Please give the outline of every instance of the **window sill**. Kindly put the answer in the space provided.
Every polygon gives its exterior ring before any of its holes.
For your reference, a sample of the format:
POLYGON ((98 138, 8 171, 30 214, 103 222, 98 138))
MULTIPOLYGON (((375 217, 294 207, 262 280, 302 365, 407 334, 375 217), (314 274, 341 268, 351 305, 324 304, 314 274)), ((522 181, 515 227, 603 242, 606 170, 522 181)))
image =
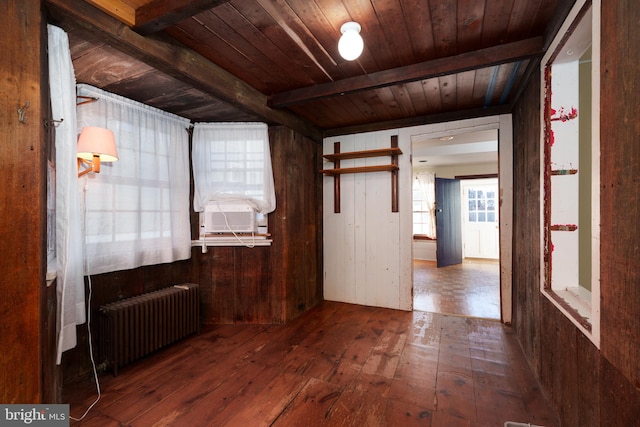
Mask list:
POLYGON ((417 235, 413 235, 413 240, 417 240, 432 241, 436 242, 436 238, 432 238, 425 235, 421 235, 415 234, 417 235))
POLYGON ((234 246, 243 247, 271 246, 272 240, 269 235, 238 235, 237 237, 233 235, 225 235, 208 236, 196 240, 192 240, 192 247, 202 247, 204 253, 206 247, 234 246))
POLYGON ((562 312, 568 317, 575 326, 579 329, 595 344, 599 347, 597 340, 593 333, 592 322, 592 316, 595 315, 592 310, 591 296, 591 292, 580 287, 568 287, 563 289, 557 289, 553 290, 547 289, 543 290, 543 294, 562 312))
POLYGON ((577 312, 578 316, 586 320, 590 325, 591 321, 591 293, 583 288, 579 287, 573 287, 569 288, 552 290, 556 295, 567 303, 571 308, 577 312))

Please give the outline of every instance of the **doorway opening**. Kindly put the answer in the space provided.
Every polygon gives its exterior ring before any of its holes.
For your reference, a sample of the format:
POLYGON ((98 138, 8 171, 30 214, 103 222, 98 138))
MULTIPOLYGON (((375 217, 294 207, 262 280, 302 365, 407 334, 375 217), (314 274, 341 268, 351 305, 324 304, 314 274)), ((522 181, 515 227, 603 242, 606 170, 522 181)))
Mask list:
POLYGON ((496 320, 500 320, 499 269, 499 260, 466 259, 460 264, 438 268, 434 262, 414 259, 413 264, 414 291, 413 302, 413 309, 417 311, 424 311, 448 315, 496 320))
POLYGON ((413 259, 413 310, 501 320, 499 224, 498 130, 490 129, 476 132, 412 139, 414 186, 413 198, 414 222, 413 259), (421 199, 418 189, 424 194, 425 183, 433 182, 434 196, 433 206, 421 199), (425 224, 435 223, 434 232, 425 235, 425 224))

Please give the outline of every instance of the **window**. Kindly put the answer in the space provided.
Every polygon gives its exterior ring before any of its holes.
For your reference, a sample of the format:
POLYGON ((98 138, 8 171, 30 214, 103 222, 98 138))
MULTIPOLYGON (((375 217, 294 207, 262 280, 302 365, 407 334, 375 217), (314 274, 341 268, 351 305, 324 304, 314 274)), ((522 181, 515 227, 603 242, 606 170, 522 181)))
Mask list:
POLYGON ((264 193, 263 177, 264 165, 264 140, 252 139, 254 140, 214 140, 210 142, 209 150, 210 154, 209 169, 212 175, 212 180, 223 188, 222 192, 230 194, 241 194, 251 198, 263 199, 264 193))
POLYGON ((205 244, 239 244, 252 246, 256 244, 269 244, 267 225, 268 221, 267 214, 275 209, 275 194, 268 137, 268 126, 262 123, 195 123, 193 133, 193 170, 195 187, 193 204, 195 212, 201 212, 200 239, 205 244), (246 206, 251 207, 254 218, 246 221, 246 206), (223 221, 226 226, 222 229, 216 225, 223 221))
POLYGON ((599 1, 583 1, 577 2, 543 60, 543 127, 541 180, 542 186, 542 255, 541 288, 543 293, 599 347, 599 143, 599 36, 591 30, 599 28, 599 1))
POLYGON ((117 162, 102 165, 102 173, 87 175, 79 180, 79 184, 84 191, 85 211, 85 231, 86 267, 89 275, 175 261, 189 258, 191 254, 189 203, 188 120, 86 85, 78 85, 78 95, 93 97, 98 101, 79 106, 77 111, 78 129, 90 125, 108 128, 114 132, 119 158, 117 162))
POLYGON ((481 223, 492 223, 497 222, 496 195, 495 186, 474 186, 466 189, 467 208, 468 222, 481 223))
POLYGON ((431 239, 436 239, 435 212, 435 174, 431 173, 418 173, 414 175, 413 188, 413 235, 431 239))

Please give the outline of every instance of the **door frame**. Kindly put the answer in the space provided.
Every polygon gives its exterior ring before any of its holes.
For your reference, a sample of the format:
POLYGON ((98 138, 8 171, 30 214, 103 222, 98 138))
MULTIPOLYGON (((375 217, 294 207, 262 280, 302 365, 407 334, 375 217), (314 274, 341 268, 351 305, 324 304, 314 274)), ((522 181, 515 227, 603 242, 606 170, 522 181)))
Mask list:
MULTIPOLYGON (((501 321, 506 324, 512 324, 512 246, 513 224, 513 135, 512 114, 501 115, 443 123, 431 124, 399 129, 399 139, 404 147, 412 147, 412 139, 417 136, 428 138, 436 138, 492 129, 498 129, 498 181, 500 197, 499 209, 500 255, 500 301, 501 321)), ((413 288, 413 264, 412 243, 413 239, 412 202, 412 173, 401 174, 401 188, 409 189, 401 193, 401 235, 402 275, 400 282, 404 289, 403 294, 412 296, 413 288)))
MULTIPOLYGON (((469 213, 468 208, 468 196, 466 189, 475 185, 482 186, 488 185, 487 182, 491 180, 492 186, 494 179, 496 184, 496 194, 498 205, 496 214, 499 222, 499 197, 498 176, 494 178, 467 178, 461 179, 462 220, 462 226, 463 258, 469 257, 468 252, 469 235, 468 232, 470 227, 472 227, 469 221, 468 214, 469 213)), ((498 221, 497 236, 497 247, 499 252, 499 223, 498 221)), ((480 256, 479 258, 499 259, 500 255, 498 251, 497 258, 480 256)), ((491 227, 496 227, 492 225, 491 227)))

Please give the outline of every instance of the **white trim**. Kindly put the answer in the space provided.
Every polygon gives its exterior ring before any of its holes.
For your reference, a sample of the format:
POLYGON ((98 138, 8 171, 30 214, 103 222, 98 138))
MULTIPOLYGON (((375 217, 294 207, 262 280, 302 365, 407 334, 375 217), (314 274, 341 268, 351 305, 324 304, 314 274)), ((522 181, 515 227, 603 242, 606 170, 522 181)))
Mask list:
MULTIPOLYGON (((413 310, 413 260, 412 181, 413 177, 411 164, 412 140, 421 138, 446 136, 493 129, 499 129, 499 149, 503 170, 499 183, 502 200, 500 208, 500 228, 504 227, 501 236, 501 305, 503 322, 510 323, 512 314, 512 241, 513 183, 512 176, 512 115, 502 115, 359 134, 345 135, 323 139, 324 153, 332 152, 334 142, 340 141, 342 152, 361 150, 388 146, 390 135, 398 135, 398 144, 404 153, 399 158, 399 213, 391 213, 389 206, 389 176, 372 173, 346 175, 341 179, 342 192, 341 214, 333 214, 333 179, 325 176, 323 184, 323 196, 324 214, 323 218, 324 264, 323 272, 324 298, 328 300, 408 310, 413 310), (372 208, 354 211, 354 206, 367 206, 367 201, 372 208), (378 231, 378 235, 370 235, 368 230, 378 231), (376 266, 367 270, 366 265, 376 266)), ((349 166, 369 164, 367 159, 349 160, 349 166)))
POLYGON ((238 236, 237 238, 233 236, 219 236, 214 237, 207 237, 204 239, 191 240, 191 247, 203 247, 203 252, 206 252, 205 247, 239 246, 246 247, 271 246, 273 240, 265 238, 264 236, 238 236))
POLYGON ((505 324, 512 324, 512 306, 513 288, 512 284, 513 264, 513 176, 514 169, 513 152, 513 130, 512 115, 500 115, 498 151, 499 151, 499 191, 500 195, 499 212, 500 256, 501 319, 505 324))
POLYGON ((592 236, 592 279, 590 296, 585 297, 590 300, 589 313, 584 313, 585 308, 589 306, 580 295, 568 290, 556 290, 549 292, 545 287, 544 241, 545 235, 544 212, 545 183, 544 176, 545 160, 544 156, 545 132, 545 67, 582 9, 587 4, 588 0, 577 0, 574 6, 541 61, 541 101, 540 122, 541 136, 540 151, 541 155, 540 168, 540 245, 541 251, 540 274, 540 292, 559 309, 581 331, 599 348, 600 344, 600 212, 600 100, 600 27, 601 4, 599 0, 592 0, 592 117, 599 120, 592 120, 592 217, 591 222, 592 236), (582 316, 589 319, 591 330, 586 329, 576 317, 574 313, 570 313, 556 298, 561 297, 582 316))
MULTIPOLYGON (((501 297, 500 301, 502 322, 510 324, 512 320, 512 260, 513 206, 513 135, 512 114, 480 118, 406 128, 400 129, 399 141, 409 141, 410 148, 413 141, 494 129, 498 129, 499 177, 500 202, 499 207, 500 231, 500 275, 501 297)), ((412 239, 411 197, 407 197, 407 204, 401 204, 400 210, 403 220, 404 228, 400 231, 403 237, 402 248, 407 246, 411 247, 412 239), (408 243, 404 244, 405 235, 408 243)), ((402 294, 412 294, 413 286, 412 262, 407 271, 412 273, 406 279, 400 282, 410 285, 407 289, 403 289, 402 294)), ((400 182, 401 188, 411 188, 411 182, 400 182)), ((407 259, 411 261, 411 255, 401 255, 403 260, 407 259)), ((408 174, 409 180, 412 174, 408 174)))
MULTIPOLYGON (((600 347, 600 240, 600 124, 600 120, 592 120, 592 164, 598 164, 597 168, 592 167, 592 211, 591 215, 592 241, 592 287, 591 291, 592 305, 592 318, 591 318, 593 341, 596 346, 600 347)), ((600 103, 601 49, 601 0, 592 0, 592 14, 593 18, 592 29, 592 98, 599 102, 592 102, 592 117, 600 117, 600 103)))

